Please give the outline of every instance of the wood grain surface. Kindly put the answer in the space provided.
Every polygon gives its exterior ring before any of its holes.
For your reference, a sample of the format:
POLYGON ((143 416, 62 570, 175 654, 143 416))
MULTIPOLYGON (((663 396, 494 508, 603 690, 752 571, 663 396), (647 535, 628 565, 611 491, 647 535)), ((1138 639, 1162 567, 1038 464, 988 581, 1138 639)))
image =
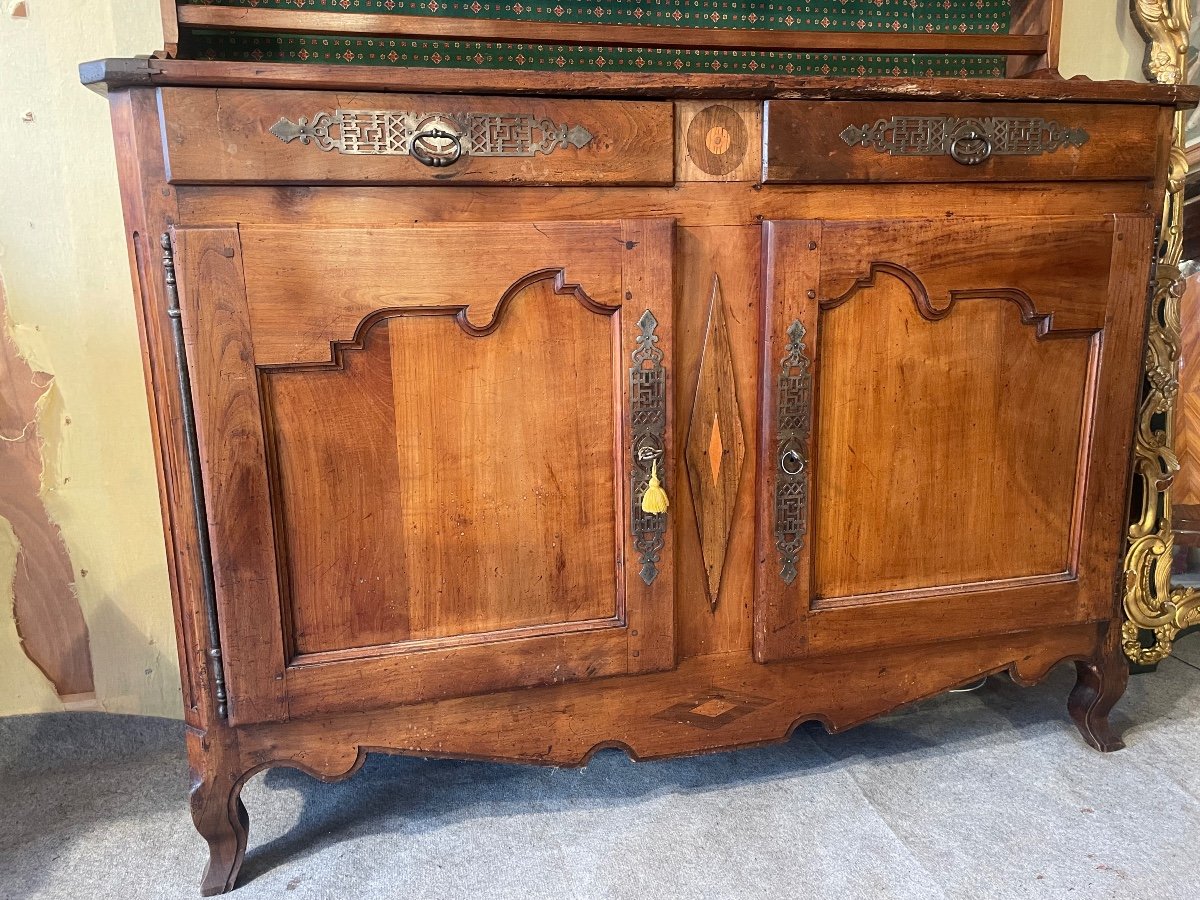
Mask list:
POLYGON ((766 134, 764 180, 768 182, 950 182, 989 181, 1154 179, 1161 167, 1159 137, 1156 130, 1157 112, 1152 107, 1074 105, 884 102, 834 102, 787 100, 769 100, 764 113, 766 134), (1089 138, 1080 146, 1067 145, 1033 155, 996 153, 978 165, 963 165, 944 153, 933 155, 900 155, 846 142, 841 135, 847 127, 868 128, 894 117, 992 117, 1041 118, 1067 128, 1085 130, 1089 138))
POLYGON ((171 183, 267 183, 486 184, 662 184, 671 182, 673 162, 673 109, 671 103, 646 101, 612 102, 534 98, 453 97, 424 95, 301 91, 278 92, 199 88, 164 88, 160 93, 165 126, 164 141, 171 183), (410 155, 369 155, 320 150, 316 142, 283 141, 269 130, 284 118, 296 124, 302 117, 311 123, 319 112, 334 114, 337 109, 408 112, 419 118, 470 113, 530 117, 532 121, 587 128, 590 138, 581 149, 571 145, 525 155, 473 155, 468 148, 457 162, 442 168, 426 166, 410 155))
POLYGON ((683 99, 735 99, 781 97, 803 99, 908 99, 1052 101, 1194 106, 1200 98, 1200 86, 1122 81, 1094 81, 1084 78, 1033 77, 1023 78, 882 77, 860 78, 712 73, 653 74, 593 71, 584 78, 573 72, 488 71, 485 84, 476 70, 271 63, 267 64, 200 60, 106 58, 80 64, 81 83, 102 91, 132 87, 169 86, 350 90, 486 94, 536 94, 560 96, 631 97, 683 99))
POLYGON ((197 427, 197 442, 203 473, 216 600, 220 613, 221 641, 237 661, 226 669, 230 720, 235 723, 286 718, 284 636, 277 624, 282 618, 262 411, 242 268, 241 244, 235 227, 173 229, 179 298, 197 427))
MULTIPOLYGON (((334 228, 295 231, 218 228, 177 228, 179 279, 205 471, 223 639, 232 647, 253 647, 258 665, 233 664, 231 716, 235 722, 336 706, 355 707, 668 667, 674 660, 672 543, 658 551, 658 577, 648 584, 637 575, 639 550, 630 537, 630 425, 628 373, 643 311, 656 313, 658 348, 672 358, 673 222, 658 221, 517 226, 510 232, 471 226, 375 230, 365 243, 382 252, 374 267, 351 264, 345 250, 365 244, 334 228), (295 349, 320 346, 315 365, 295 349), (409 273, 402 284, 380 272, 409 273), (483 305, 470 303, 482 287, 483 305), (237 439, 218 439, 227 427, 237 439)), ((665 483, 675 483, 670 446, 658 462, 665 483)))
POLYGON ((344 228, 333 224, 316 230, 265 225, 242 227, 249 309, 258 365, 333 364, 335 344, 349 345, 360 341, 373 316, 385 311, 448 310, 471 333, 495 328, 501 303, 515 285, 535 272, 555 272, 564 284, 579 285, 596 305, 615 308, 621 305, 622 232, 620 222, 532 223, 501 228, 465 223, 377 228, 344 228))

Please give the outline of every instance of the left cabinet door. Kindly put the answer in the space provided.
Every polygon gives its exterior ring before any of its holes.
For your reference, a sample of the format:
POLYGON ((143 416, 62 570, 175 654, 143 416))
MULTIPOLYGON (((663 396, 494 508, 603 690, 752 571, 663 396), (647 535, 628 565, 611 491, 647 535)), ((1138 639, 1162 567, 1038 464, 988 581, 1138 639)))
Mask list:
POLYGON ((670 443, 674 223, 670 219, 575 223, 460 224, 371 228, 258 226, 176 227, 174 258, 201 467, 215 594, 232 722, 247 723, 668 668, 674 664, 671 515, 643 512, 641 499, 654 473, 670 496, 676 480, 670 443))

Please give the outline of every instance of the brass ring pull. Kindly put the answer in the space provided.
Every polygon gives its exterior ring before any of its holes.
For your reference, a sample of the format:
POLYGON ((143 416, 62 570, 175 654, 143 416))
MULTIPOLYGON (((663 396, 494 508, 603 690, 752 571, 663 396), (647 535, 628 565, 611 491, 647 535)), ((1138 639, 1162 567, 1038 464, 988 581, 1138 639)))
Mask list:
POLYGON ((948 152, 952 159, 963 165, 970 166, 980 165, 992 155, 994 147, 990 138, 976 129, 967 129, 951 141, 948 152))
POLYGON ((796 450, 788 450, 781 455, 779 464, 782 472, 789 476, 795 476, 800 474, 804 469, 804 460, 796 450))
POLYGON ((419 132, 412 137, 410 154, 424 165, 437 168, 447 167, 458 161, 462 154, 461 136, 436 127, 419 132), (440 146, 434 141, 450 141, 449 146, 440 146))

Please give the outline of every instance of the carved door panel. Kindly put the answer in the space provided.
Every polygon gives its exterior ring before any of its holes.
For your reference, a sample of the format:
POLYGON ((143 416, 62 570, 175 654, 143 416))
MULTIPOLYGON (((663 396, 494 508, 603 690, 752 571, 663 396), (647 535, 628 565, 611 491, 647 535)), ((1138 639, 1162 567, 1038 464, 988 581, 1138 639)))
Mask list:
POLYGON ((668 387, 671 365, 673 223, 667 219, 616 222, 366 228, 186 227, 174 231, 175 262, 212 552, 212 575, 232 721, 243 723, 665 668, 674 663, 670 515, 644 513, 640 502, 653 473, 669 492, 675 488, 668 387))
POLYGON ((764 317, 754 654, 760 661, 921 643, 1112 618, 1122 538, 1152 230, 1148 217, 899 220, 872 222, 775 222, 765 224, 764 317))

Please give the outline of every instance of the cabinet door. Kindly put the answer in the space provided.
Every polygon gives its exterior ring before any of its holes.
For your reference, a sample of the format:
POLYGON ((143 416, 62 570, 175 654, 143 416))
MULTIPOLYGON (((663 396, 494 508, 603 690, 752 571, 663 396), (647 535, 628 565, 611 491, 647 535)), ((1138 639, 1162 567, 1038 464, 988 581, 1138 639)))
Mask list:
POLYGON ((670 397, 673 222, 648 221, 361 228, 181 227, 174 231, 175 261, 212 550, 212 572, 233 722, 245 723, 671 667, 674 661, 670 516, 644 513, 640 504, 653 470, 668 493, 674 489, 670 397))
POLYGON ((1149 218, 951 219, 862 222, 776 222, 765 225, 763 383, 754 650, 759 661, 854 651, 1109 619, 1114 615, 1152 234, 1149 218))

